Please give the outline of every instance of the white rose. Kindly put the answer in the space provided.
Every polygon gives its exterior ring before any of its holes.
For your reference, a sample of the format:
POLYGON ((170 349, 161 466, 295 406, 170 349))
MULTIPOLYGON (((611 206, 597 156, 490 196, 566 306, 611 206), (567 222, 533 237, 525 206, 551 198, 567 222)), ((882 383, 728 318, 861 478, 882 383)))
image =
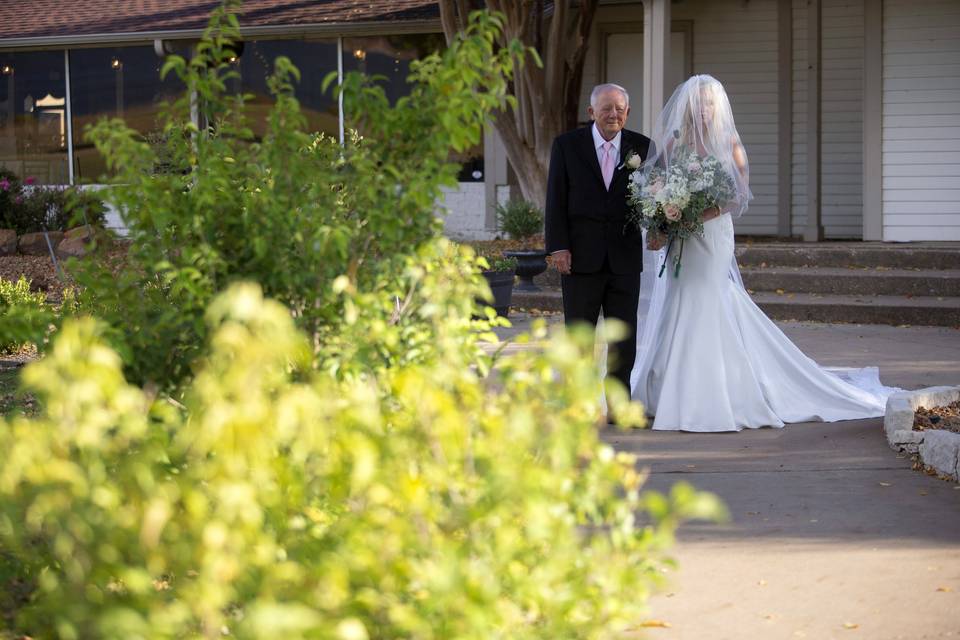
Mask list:
POLYGON ((631 153, 627 158, 625 162, 626 166, 631 169, 635 169, 639 168, 642 163, 642 161, 639 155, 635 153, 631 153))

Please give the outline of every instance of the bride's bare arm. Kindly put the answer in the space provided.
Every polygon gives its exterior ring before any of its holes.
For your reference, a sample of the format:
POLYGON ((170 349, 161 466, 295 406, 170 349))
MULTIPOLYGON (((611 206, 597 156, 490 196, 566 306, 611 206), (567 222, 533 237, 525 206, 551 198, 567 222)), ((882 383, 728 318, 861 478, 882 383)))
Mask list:
MULTIPOLYGON (((746 183, 749 179, 748 174, 748 168, 745 151, 740 143, 734 141, 732 154, 735 165, 746 183)), ((702 220, 706 221, 732 210, 732 205, 728 205, 721 210, 716 207, 712 207, 704 211, 702 220)))

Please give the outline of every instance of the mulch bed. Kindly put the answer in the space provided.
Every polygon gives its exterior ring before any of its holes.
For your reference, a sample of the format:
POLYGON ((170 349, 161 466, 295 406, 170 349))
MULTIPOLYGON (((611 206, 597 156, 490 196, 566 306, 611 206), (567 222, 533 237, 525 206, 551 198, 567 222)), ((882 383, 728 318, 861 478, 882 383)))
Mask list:
POLYGON ((915 412, 915 418, 913 428, 914 431, 920 431, 936 429, 950 431, 956 433, 960 433, 960 401, 956 401, 946 406, 939 406, 928 409, 924 407, 918 408, 915 412))
MULTIPOLYGON (((70 277, 63 260, 58 260, 60 267, 60 273, 58 273, 50 256, 31 256, 18 254, 9 256, 0 256, 0 278, 10 281, 15 282, 22 276, 26 277, 29 282, 32 291, 42 292, 46 294, 48 303, 59 304, 62 300, 64 288, 70 286, 70 277)), ((113 240, 105 251, 105 257, 114 267, 115 271, 121 269, 129 244, 123 240, 113 240)))
POLYGON ((11 255, 13 256, 0 256, 0 278, 10 281, 15 282, 23 275, 31 282, 31 290, 46 292, 49 301, 56 302, 62 298, 63 283, 58 278, 53 262, 49 256, 11 255))
POLYGON ((486 256, 498 255, 505 251, 512 251, 541 249, 545 246, 543 234, 538 234, 524 241, 509 239, 498 239, 483 241, 471 241, 464 243, 470 245, 479 253, 486 256))

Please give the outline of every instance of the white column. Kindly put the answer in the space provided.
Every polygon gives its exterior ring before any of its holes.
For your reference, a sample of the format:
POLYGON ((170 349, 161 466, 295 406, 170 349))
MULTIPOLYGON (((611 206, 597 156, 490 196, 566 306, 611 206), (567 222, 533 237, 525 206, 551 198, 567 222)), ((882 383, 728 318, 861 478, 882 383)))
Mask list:
MULTIPOLYGON (((341 146, 343 146, 345 142, 343 103, 343 95, 339 92, 338 99, 338 139, 341 146)), ((344 73, 343 68, 343 38, 338 36, 337 43, 337 60, 338 82, 338 88, 342 86, 344 73)))
POLYGON ((822 74, 821 57, 821 0, 808 0, 807 21, 808 27, 807 116, 807 221, 803 240, 810 242, 817 242, 823 239, 823 230, 821 222, 821 84, 822 74))
POLYGON ((882 153, 882 8, 883 4, 882 0, 866 0, 864 7, 864 33, 865 37, 863 103, 864 108, 863 131, 863 165, 862 200, 863 204, 862 221, 863 240, 883 240, 882 153))
POLYGON ((505 147, 500 136, 491 122, 487 123, 484 128, 483 136, 484 152, 484 183, 485 205, 484 228, 487 232, 497 232, 496 207, 498 203, 497 198, 498 186, 508 185, 508 160, 505 147))
POLYGON ((666 74, 666 64, 670 46, 670 0, 645 0, 643 4, 644 8, 644 25, 643 90, 642 119, 643 131, 648 134, 652 131, 655 120, 667 100, 666 74))
POLYGON ((792 232, 792 175, 793 129, 792 125, 793 75, 792 0, 778 0, 778 188, 778 202, 777 235, 781 237, 790 237, 792 232))
POLYGON ((65 78, 65 110, 68 172, 68 180, 70 185, 75 185, 74 164, 73 131, 72 122, 71 83, 71 75, 69 50, 64 49, 64 56, 65 78))

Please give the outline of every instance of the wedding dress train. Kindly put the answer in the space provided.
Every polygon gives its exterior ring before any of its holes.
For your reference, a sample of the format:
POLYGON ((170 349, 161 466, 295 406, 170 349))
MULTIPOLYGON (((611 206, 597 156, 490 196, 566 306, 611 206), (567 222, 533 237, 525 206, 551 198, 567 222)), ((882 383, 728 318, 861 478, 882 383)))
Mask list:
POLYGON ((827 370, 802 353, 753 302, 741 283, 734 258, 734 235, 731 215, 725 214, 704 223, 704 236, 685 239, 679 276, 673 277, 673 259, 679 240, 665 259, 664 252, 646 252, 658 261, 668 260, 662 277, 658 278, 659 264, 645 265, 643 278, 647 281, 641 302, 637 361, 631 377, 632 397, 645 405, 648 415, 654 415, 652 429, 706 432, 730 431, 799 422, 828 422, 884 415, 886 396, 896 389, 881 386, 876 368, 853 370, 827 370))

